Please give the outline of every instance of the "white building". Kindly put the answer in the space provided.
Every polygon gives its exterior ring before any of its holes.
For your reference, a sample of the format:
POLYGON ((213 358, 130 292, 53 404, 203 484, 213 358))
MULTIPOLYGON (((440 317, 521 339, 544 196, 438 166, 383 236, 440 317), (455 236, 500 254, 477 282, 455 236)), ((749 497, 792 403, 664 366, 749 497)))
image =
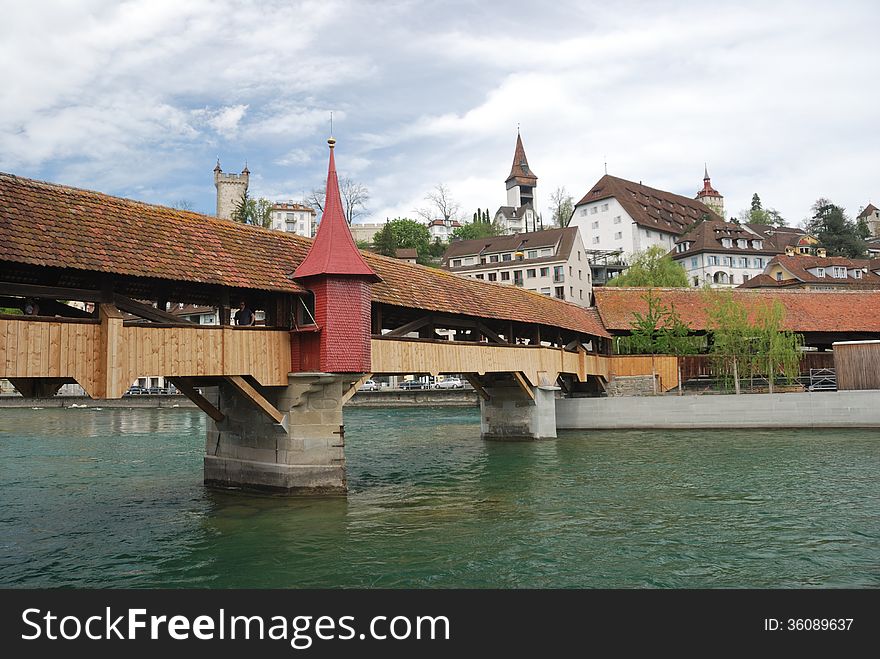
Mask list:
POLYGON ((314 209, 288 200, 288 202, 275 202, 271 207, 272 229, 288 232, 307 237, 314 237, 316 224, 316 213, 314 209))
POLYGON ((442 257, 441 266, 461 276, 519 286, 538 293, 569 301, 582 306, 591 306, 592 286, 590 264, 578 231, 576 227, 565 228, 472 240, 452 242, 442 257))
POLYGON ((448 243, 451 239, 455 230, 462 226, 458 221, 450 219, 445 220, 441 219, 435 219, 428 223, 427 227, 429 231, 431 242, 438 240, 443 243, 448 243))
POLYGON ((690 226, 698 220, 724 221, 713 210, 699 201, 680 195, 656 189, 606 174, 577 203, 569 226, 579 227, 586 249, 603 250, 621 250, 626 257, 657 244, 667 251, 673 250, 677 238, 690 226))

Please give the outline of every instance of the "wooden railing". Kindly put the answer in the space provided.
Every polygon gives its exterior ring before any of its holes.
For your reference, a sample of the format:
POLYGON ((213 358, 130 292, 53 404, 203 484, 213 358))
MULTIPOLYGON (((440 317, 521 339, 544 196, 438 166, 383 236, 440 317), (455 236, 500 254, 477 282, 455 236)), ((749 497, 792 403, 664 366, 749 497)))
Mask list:
POLYGON ((102 305, 100 321, 55 318, 33 319, 25 317, 0 319, 0 378, 55 378, 76 380, 92 398, 120 398, 137 377, 147 375, 182 377, 250 375, 265 386, 287 385, 290 362, 289 332, 282 330, 209 326, 124 326, 121 314, 110 305, 102 305))
POLYGON ((571 352, 556 348, 532 346, 492 344, 477 342, 457 342, 399 338, 389 339, 373 337, 372 342, 372 371, 377 374, 410 373, 430 373, 434 375, 445 373, 470 373, 479 374, 509 372, 522 372, 531 385, 554 384, 560 373, 574 374, 584 381, 587 375, 596 375, 608 379, 607 357, 583 352, 571 352))

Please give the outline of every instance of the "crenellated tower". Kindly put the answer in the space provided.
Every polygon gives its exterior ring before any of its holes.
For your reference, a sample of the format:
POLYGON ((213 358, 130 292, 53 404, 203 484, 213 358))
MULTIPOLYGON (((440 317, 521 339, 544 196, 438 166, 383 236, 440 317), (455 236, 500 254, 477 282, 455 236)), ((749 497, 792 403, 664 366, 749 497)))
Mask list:
POLYGON ((214 180, 216 191, 216 217, 224 219, 231 219, 233 213, 248 188, 249 180, 249 171, 246 164, 241 174, 227 174, 222 171, 218 157, 214 172, 214 180))

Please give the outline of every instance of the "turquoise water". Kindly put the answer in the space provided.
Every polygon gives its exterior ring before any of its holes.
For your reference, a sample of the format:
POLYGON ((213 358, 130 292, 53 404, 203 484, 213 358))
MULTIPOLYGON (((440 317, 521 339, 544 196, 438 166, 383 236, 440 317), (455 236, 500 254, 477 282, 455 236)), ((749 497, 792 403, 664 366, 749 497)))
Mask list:
POLYGON ((203 414, 188 410, 0 410, 0 586, 13 587, 751 587, 880 587, 880 444, 876 431, 681 431, 563 432, 556 441, 505 444, 481 442, 476 409, 347 409, 346 436, 350 495, 346 498, 277 498, 205 490, 202 484, 203 414))

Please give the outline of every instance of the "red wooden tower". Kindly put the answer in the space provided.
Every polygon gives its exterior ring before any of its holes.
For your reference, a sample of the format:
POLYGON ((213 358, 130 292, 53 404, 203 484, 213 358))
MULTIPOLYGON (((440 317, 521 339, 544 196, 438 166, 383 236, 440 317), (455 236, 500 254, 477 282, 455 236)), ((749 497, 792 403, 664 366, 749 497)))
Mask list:
POLYGON ((335 140, 331 137, 328 142, 330 148, 329 167, 323 216, 315 239, 306 257, 295 271, 293 277, 314 294, 314 318, 318 332, 310 335, 302 334, 298 353, 294 347, 292 371, 317 369, 329 373, 366 373, 371 371, 371 285, 382 280, 366 262, 356 247, 342 209, 334 155, 335 140))

